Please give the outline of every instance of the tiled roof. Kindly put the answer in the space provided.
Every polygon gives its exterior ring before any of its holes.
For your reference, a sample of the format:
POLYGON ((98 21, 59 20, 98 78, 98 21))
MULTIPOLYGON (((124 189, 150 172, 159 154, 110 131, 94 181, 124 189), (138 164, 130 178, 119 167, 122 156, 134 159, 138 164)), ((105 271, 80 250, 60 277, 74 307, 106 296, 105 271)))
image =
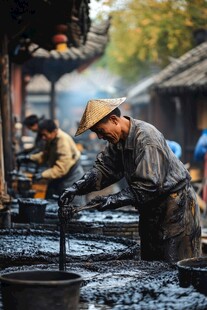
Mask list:
MULTIPOLYGON (((32 76, 36 74, 41 74, 45 75, 48 79, 56 81, 64 74, 72 72, 74 70, 79 69, 83 66, 86 66, 95 60, 99 57, 103 55, 106 46, 108 42, 108 32, 110 24, 109 21, 106 21, 101 24, 97 25, 93 24, 91 27, 87 36, 87 39, 85 44, 78 48, 72 47, 67 50, 63 52, 55 51, 57 50, 48 51, 41 48, 37 49, 32 55, 32 58, 26 62, 23 67, 23 73, 28 74, 32 76)), ((31 48, 36 48, 32 44, 31 48)))
POLYGON ((33 43, 46 50, 51 51, 54 47, 54 43, 53 38, 55 34, 60 34, 64 33, 68 40, 70 47, 78 47, 85 43, 88 32, 91 26, 89 0, 39 0, 31 1, 27 0, 21 1, 6 1, 0 0, 2 17, 0 21, 0 35, 2 36, 6 33, 9 43, 8 48, 10 58, 12 62, 20 64, 24 63, 30 56, 28 49, 28 45, 33 43))
POLYGON ((152 88, 158 91, 163 92, 181 92, 186 91, 207 90, 207 42, 204 42, 195 48, 186 53, 178 59, 175 60, 158 74, 155 76, 155 80, 152 88))

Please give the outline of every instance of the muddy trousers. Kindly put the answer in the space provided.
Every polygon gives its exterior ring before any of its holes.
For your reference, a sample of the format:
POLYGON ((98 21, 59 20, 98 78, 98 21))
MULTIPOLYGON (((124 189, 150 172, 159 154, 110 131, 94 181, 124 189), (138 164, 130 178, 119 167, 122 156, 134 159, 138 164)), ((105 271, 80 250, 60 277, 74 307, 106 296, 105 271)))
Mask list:
POLYGON ((192 236, 186 236, 184 232, 177 236, 168 239, 158 243, 146 245, 147 240, 144 238, 141 239, 141 260, 160 260, 170 262, 176 262, 183 259, 187 258, 198 257, 201 255, 201 229, 198 229, 196 233, 192 236))
POLYGON ((141 242, 141 259, 146 260, 161 260, 169 262, 175 262, 186 258, 197 257, 201 255, 201 234, 200 215, 200 211, 196 200, 196 196, 193 187, 190 185, 189 185, 175 193, 170 194, 166 199, 159 204, 156 204, 152 207, 140 212, 139 230, 141 242))

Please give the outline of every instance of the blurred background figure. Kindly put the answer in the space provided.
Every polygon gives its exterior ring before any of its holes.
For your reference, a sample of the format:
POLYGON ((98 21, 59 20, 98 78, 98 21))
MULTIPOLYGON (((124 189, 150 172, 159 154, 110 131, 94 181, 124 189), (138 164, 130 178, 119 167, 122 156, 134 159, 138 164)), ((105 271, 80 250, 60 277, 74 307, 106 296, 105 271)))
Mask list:
POLYGON ((24 134, 21 138, 22 149, 18 152, 16 154, 17 158, 16 163, 17 161, 17 168, 18 172, 20 170, 20 166, 24 165, 24 166, 28 167, 28 163, 31 166, 35 166, 33 167, 36 171, 37 170, 37 166, 33 161, 33 165, 32 163, 29 159, 27 155, 32 154, 34 154, 44 150, 45 145, 45 141, 43 140, 39 131, 39 122, 43 120, 45 116, 39 117, 35 114, 31 114, 24 119, 22 123, 23 126, 30 131, 36 135, 34 137, 24 136, 24 134))
POLYGON ((168 145, 171 149, 175 155, 176 157, 180 159, 182 155, 182 149, 179 143, 176 142, 171 140, 166 140, 168 145))
MULTIPOLYGON (((43 119, 39 124, 39 132, 42 138, 46 143, 43 151, 33 154, 29 154, 25 155, 25 159, 34 161, 40 166, 44 164, 47 165, 47 168, 40 172, 36 173, 33 177, 33 181, 35 182, 41 179, 46 179, 48 183, 45 199, 53 199, 58 196, 62 193, 63 189, 70 186, 84 174, 84 172, 80 162, 80 158, 81 154, 71 136, 60 129, 54 121, 50 119, 43 119)), ((78 204, 83 203, 84 199, 79 197, 73 202, 78 204)))
POLYGON ((195 161, 200 162, 203 164, 203 172, 204 170, 203 177, 203 186, 202 193, 203 193, 202 197, 206 204, 207 202, 207 128, 205 128, 204 130, 203 128, 201 135, 198 140, 195 147, 194 153, 194 157, 195 161))
POLYGON ((39 122, 43 120, 44 118, 44 116, 39 117, 35 114, 31 114, 24 119, 23 124, 26 128, 36 134, 33 147, 26 149, 23 150, 21 154, 36 153, 44 149, 45 143, 43 139, 42 140, 41 135, 39 131, 39 122))
POLYGON ((203 129, 203 130, 200 137, 199 138, 196 144, 194 153, 194 157, 195 161, 204 161, 205 154, 207 153, 207 128, 205 129, 203 129))

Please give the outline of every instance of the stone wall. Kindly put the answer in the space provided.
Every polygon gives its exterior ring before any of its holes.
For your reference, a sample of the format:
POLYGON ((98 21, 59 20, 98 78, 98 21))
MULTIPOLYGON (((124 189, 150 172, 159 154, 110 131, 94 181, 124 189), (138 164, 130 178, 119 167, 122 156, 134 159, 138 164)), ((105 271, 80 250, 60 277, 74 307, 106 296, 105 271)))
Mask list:
POLYGON ((105 223, 99 222, 93 223, 89 223, 77 221, 75 222, 71 221, 68 225, 68 232, 71 233, 80 233, 99 234, 108 236, 112 236, 123 237, 135 240, 139 239, 138 228, 138 222, 131 222, 125 223, 121 222, 105 223))

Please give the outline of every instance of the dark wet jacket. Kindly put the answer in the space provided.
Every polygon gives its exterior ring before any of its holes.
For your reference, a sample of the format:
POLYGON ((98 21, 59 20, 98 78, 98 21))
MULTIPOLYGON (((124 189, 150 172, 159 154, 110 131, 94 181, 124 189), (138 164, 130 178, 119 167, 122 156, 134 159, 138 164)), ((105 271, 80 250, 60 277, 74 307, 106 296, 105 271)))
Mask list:
POLYGON ((148 204, 169 194, 184 186, 187 181, 190 180, 190 176, 182 162, 178 159, 176 157, 168 146, 166 141, 162 134, 152 125, 143 121, 130 118, 131 125, 128 137, 127 138, 124 143, 120 142, 116 145, 109 143, 104 150, 97 157, 95 167, 100 171, 102 176, 99 184, 97 184, 98 190, 119 180, 123 177, 125 177, 133 192, 136 198, 138 206, 148 204))
POLYGON ((98 156, 93 169, 98 170, 98 176, 95 186, 96 190, 101 189, 125 177, 131 191, 135 198, 135 206, 138 210, 140 215, 139 226, 139 232, 141 243, 141 258, 145 260, 164 260, 172 262, 186 258, 195 257, 200 255, 200 237, 201 233, 200 222, 200 214, 194 189, 190 183, 190 176, 184 165, 174 154, 168 146, 166 141, 161 133, 153 126, 145 122, 130 118, 131 124, 129 134, 126 140, 115 145, 110 143, 106 147, 98 156))

